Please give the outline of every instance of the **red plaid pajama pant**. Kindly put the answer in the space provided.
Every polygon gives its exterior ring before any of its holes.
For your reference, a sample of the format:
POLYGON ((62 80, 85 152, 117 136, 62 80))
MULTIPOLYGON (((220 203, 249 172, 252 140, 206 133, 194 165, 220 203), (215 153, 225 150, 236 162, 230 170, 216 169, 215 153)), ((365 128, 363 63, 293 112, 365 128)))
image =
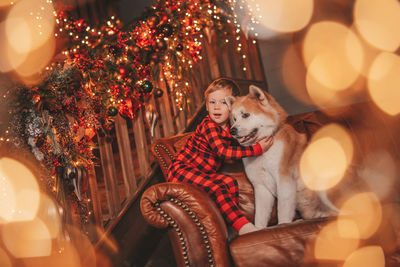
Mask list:
POLYGON ((185 166, 180 165, 173 168, 168 177, 168 182, 181 182, 194 185, 209 195, 213 199, 226 222, 232 226, 238 231, 244 225, 249 222, 238 206, 239 202, 239 190, 237 181, 233 178, 222 174, 212 173, 205 173, 193 167, 185 165, 185 166))

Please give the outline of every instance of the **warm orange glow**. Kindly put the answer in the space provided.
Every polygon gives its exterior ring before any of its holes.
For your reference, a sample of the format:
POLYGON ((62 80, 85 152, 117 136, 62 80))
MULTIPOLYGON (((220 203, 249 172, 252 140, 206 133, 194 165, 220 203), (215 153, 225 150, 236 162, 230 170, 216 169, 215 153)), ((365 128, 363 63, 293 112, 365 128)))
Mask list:
POLYGON ((375 151, 365 156, 363 160, 362 167, 359 169, 358 174, 362 179, 376 195, 380 200, 386 199, 392 196, 393 193, 396 193, 396 187, 395 185, 397 177, 397 165, 394 160, 392 156, 386 151, 375 151))
POLYGON ((3 267, 12 267, 12 264, 10 259, 6 252, 1 248, 0 249, 0 265, 3 267))
POLYGON ((360 235, 358 227, 355 221, 351 219, 348 219, 344 218, 337 221, 338 234, 339 233, 341 237, 347 238, 358 239, 360 238, 360 235))
POLYGON ((53 56, 55 51, 56 45, 55 39, 56 38, 52 37, 43 45, 35 50, 31 51, 23 63, 14 70, 23 78, 31 76, 43 70, 44 67, 49 63, 53 56))
POLYGON ((47 227, 48 230, 51 238, 56 238, 60 236, 61 232, 61 219, 58 206, 57 205, 51 198, 44 194, 42 194, 40 200, 40 205, 37 213, 37 217, 40 218, 47 227))
POLYGON ((15 222, 3 225, 1 230, 3 241, 7 249, 14 257, 19 258, 38 257, 47 256, 51 254, 52 243, 49 231, 45 224, 41 220, 37 218, 31 221, 21 222, 15 222))
POLYGON ((298 53, 292 44, 286 51, 283 57, 282 64, 282 69, 281 73, 285 86, 289 93, 297 99, 305 103, 310 103, 310 99, 305 85, 306 85, 305 81, 306 77, 306 70, 303 63, 300 53, 298 53))
POLYGON ((96 267, 96 254, 94 248, 92 244, 86 235, 79 229, 75 227, 71 226, 67 226, 67 231, 66 236, 67 234, 67 240, 71 240, 77 249, 77 252, 80 258, 80 262, 82 263, 82 266, 89 267, 96 267))
POLYGON ((32 220, 36 215, 39 206, 40 196, 39 188, 36 180, 31 171, 21 163, 11 158, 4 157, 0 159, 0 178, 1 184, 5 187, 2 187, 2 194, 0 194, 1 203, 0 206, 0 215, 6 222, 32 220))
POLYGON ((1 42, 0 49, 0 72, 7 72, 11 71, 16 67, 17 67, 25 60, 27 56, 27 52, 21 53, 19 53, 13 49, 13 48, 8 42, 5 29, 5 23, 1 21, 0 26, 0 44, 1 42))
POLYGON ((14 188, 9 178, 2 175, 0 170, 0 223, 4 223, 12 220, 13 216, 14 216, 14 212, 13 212, 16 208, 17 203, 16 202, 16 196, 14 188))
POLYGON ((344 128, 335 124, 329 124, 320 129, 313 137, 310 143, 304 151, 300 161, 300 175, 307 187, 313 190, 326 190, 333 187, 341 181, 345 172, 353 157, 353 144, 351 138, 344 128))
POLYGON ((368 75, 369 70, 373 61, 374 61, 378 54, 380 54, 382 51, 369 43, 364 41, 363 37, 360 34, 357 29, 354 23, 351 27, 351 29, 360 41, 361 42, 359 42, 362 47, 363 55, 363 65, 361 71, 360 69, 360 73, 363 77, 367 77, 368 75))
POLYGON ((381 223, 382 217, 382 208, 378 199, 375 194, 367 192, 365 193, 361 193, 354 195, 344 202, 344 203, 340 209, 341 211, 338 220, 338 224, 340 224, 342 220, 353 220, 357 226, 360 238, 366 239, 373 235, 377 230, 381 223))
POLYGON ((13 6, 8 15, 6 22, 6 32, 8 37, 8 41, 14 49, 19 52, 28 52, 42 46, 52 36, 55 23, 54 11, 53 6, 49 4, 46 0, 22 0, 13 6))
POLYGON ((251 7, 256 18, 262 25, 269 29, 279 32, 292 32, 300 30, 308 24, 312 16, 314 7, 314 0, 254 0, 250 1, 248 0, 247 3, 249 7, 251 7))
POLYGON ((331 138, 327 137, 316 140, 310 144, 304 152, 301 161, 301 176, 307 187, 314 190, 325 190, 334 186, 341 180, 345 171, 346 165, 345 153, 338 142, 331 138))
POLYGON ((17 0, 0 0, 0 8, 3 7, 7 7, 13 4, 14 3, 15 5, 15 3, 19 1, 17 0))
POLYGON ((314 254, 316 259, 325 260, 345 260, 354 250, 358 248, 359 243, 359 239, 349 238, 341 236, 337 226, 337 222, 332 222, 327 225, 321 230, 316 239, 315 244, 314 254))
POLYGON ((332 105, 332 103, 337 103, 342 102, 339 96, 338 97, 338 92, 332 90, 323 85, 315 79, 311 72, 307 71, 306 76, 306 89, 308 93, 309 96, 313 102, 315 104, 321 107, 324 107, 332 105))
MULTIPOLYGON (((70 240, 58 239, 51 255, 46 257, 34 258, 27 258, 23 259, 24 265, 26 267, 45 267, 49 266, 66 267, 78 267, 82 266, 87 267, 81 264, 77 249, 70 240)), ((98 265, 101 266, 103 265, 98 265)))
POLYGON ((400 76, 398 75, 400 70, 400 57, 394 53, 383 52, 377 56, 370 69, 368 77, 368 87, 369 93, 373 101, 385 112, 391 115, 396 115, 400 113, 400 106, 398 103, 398 99, 400 99, 400 76))
POLYGON ((367 247, 363 247, 357 250, 350 255, 346 260, 343 266, 344 267, 357 267, 361 266, 366 267, 384 267, 385 265, 385 256, 383 250, 380 246, 369 246, 367 247))
POLYGON ((119 249, 117 244, 115 240, 109 235, 104 232, 104 230, 99 227, 95 227, 96 233, 98 237, 99 235, 99 241, 100 239, 102 243, 104 243, 107 248, 108 249, 114 253, 118 253, 119 249))
POLYGON ((355 24, 361 34, 366 41, 380 49, 393 52, 400 46, 400 30, 398 26, 400 23, 400 3, 396 0, 356 0, 354 7, 354 18, 355 24))
POLYGON ((324 21, 312 25, 308 31, 304 40, 303 55, 306 66, 308 66, 308 74, 313 76, 321 85, 331 90, 342 90, 346 89, 355 82, 358 77, 363 66, 363 49, 357 36, 348 28, 344 25, 336 22, 328 21, 324 21))
POLYGON ((32 43, 30 29, 28 23, 24 19, 17 17, 15 18, 10 18, 7 20, 5 25, 6 27, 7 38, 8 42, 14 50, 18 53, 25 53, 30 51, 32 43), (9 25, 13 25, 13 30, 11 30, 9 25))

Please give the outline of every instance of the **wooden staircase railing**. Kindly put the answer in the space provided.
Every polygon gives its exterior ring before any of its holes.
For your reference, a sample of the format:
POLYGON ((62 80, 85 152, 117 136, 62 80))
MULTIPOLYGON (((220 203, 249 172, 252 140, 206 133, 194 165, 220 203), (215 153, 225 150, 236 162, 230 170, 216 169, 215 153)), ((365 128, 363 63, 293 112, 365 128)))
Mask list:
MULTIPOLYGON (((148 102, 156 111, 159 118, 154 130, 154 137, 150 133, 150 128, 145 117, 146 107, 140 108, 133 120, 123 118, 118 115, 115 122, 115 130, 110 137, 97 137, 100 157, 100 166, 93 166, 88 173, 89 187, 87 194, 91 202, 90 211, 91 221, 95 227, 109 232, 109 227, 113 227, 122 215, 126 206, 133 201, 140 186, 148 181, 155 168, 154 160, 148 148, 154 139, 174 135, 185 131, 190 121, 203 106, 203 92, 211 81, 219 77, 230 77, 237 81, 239 86, 247 84, 251 81, 266 88, 263 71, 257 50, 257 45, 253 39, 245 39, 244 35, 240 38, 247 41, 241 47, 244 51, 245 59, 236 51, 235 38, 231 38, 228 43, 223 42, 224 48, 219 50, 215 36, 209 42, 203 37, 203 56, 201 61, 193 67, 194 78, 190 81, 191 93, 188 100, 191 104, 191 110, 178 110, 174 103, 174 97, 167 92, 166 78, 162 77, 152 83, 163 91, 163 96, 157 99, 153 96, 148 102)), ((91 241, 96 242, 98 238, 94 234, 91 241)))

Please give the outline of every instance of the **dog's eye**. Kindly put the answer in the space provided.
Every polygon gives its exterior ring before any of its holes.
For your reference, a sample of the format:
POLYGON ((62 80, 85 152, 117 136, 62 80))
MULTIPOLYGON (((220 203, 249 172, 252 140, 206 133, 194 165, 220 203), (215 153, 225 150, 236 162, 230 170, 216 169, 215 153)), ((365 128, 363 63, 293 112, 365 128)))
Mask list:
POLYGON ((244 113, 243 115, 242 113, 242 118, 247 118, 251 115, 248 113, 244 113))
POLYGON ((233 121, 236 122, 236 117, 235 118, 234 116, 233 121))

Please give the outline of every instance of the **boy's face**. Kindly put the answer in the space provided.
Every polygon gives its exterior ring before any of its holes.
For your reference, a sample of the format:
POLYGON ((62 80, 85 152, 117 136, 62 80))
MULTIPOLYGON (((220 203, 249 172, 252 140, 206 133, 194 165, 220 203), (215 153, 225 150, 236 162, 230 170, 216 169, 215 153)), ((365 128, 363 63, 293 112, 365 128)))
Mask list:
POLYGON ((209 94, 206 103, 206 107, 208 112, 211 119, 222 127, 225 128, 227 124, 229 117, 229 110, 225 100, 226 95, 227 96, 231 96, 232 94, 230 90, 226 89, 220 89, 209 94))

